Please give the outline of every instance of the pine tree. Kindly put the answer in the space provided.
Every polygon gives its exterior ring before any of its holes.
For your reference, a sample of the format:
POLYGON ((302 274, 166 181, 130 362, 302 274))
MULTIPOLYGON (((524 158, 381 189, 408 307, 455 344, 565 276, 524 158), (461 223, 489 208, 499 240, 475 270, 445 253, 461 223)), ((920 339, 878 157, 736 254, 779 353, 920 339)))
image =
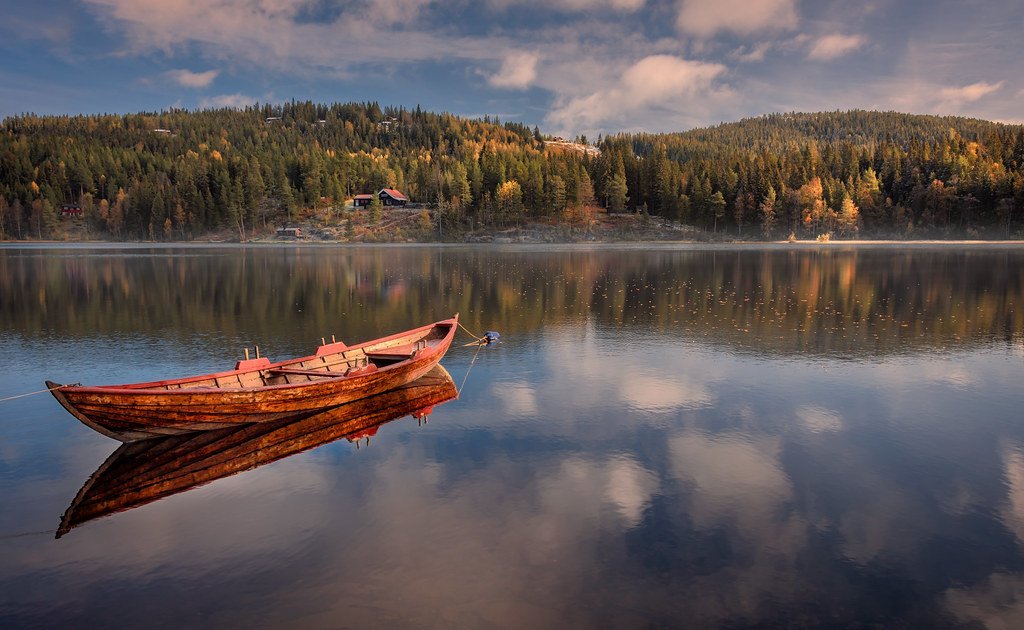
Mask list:
POLYGON ((767 192, 763 198, 759 207, 759 211, 761 216, 761 226, 766 239, 771 240, 778 222, 777 209, 777 200, 776 193, 773 187, 769 186, 767 192))
POLYGON ((278 182, 278 188, 277 193, 280 200, 281 208, 283 210, 288 221, 294 220, 296 210, 296 206, 293 195, 291 186, 287 177, 283 173, 278 182))
POLYGON ((11 220, 13 224, 12 233, 19 239, 25 238, 23 237, 22 227, 24 215, 24 209, 20 199, 15 199, 11 205, 10 212, 11 220))
POLYGON ((605 184, 606 206, 609 212, 617 213, 624 211, 629 198, 624 166, 621 157, 619 157, 605 184))
POLYGON ((452 165, 451 174, 451 196, 457 200, 460 207, 465 208, 470 206, 473 201, 473 195, 465 166, 460 162, 456 162, 452 165))
POLYGON ((654 158, 653 208, 656 213, 671 220, 677 220, 679 216, 679 196, 672 170, 671 164, 667 157, 664 145, 659 145, 658 150, 654 158))
POLYGON ((595 196, 592 181, 588 172, 585 167, 580 166, 579 171, 579 185, 577 191, 577 195, 576 202, 581 209, 591 206, 595 203, 595 196))
POLYGON ((715 191, 712 195, 708 202, 710 208, 714 217, 714 225, 713 232, 717 233, 717 224, 719 220, 725 216, 725 210, 727 204, 721 191, 715 191))
POLYGON ((564 211, 566 206, 566 187, 563 178, 558 175, 551 175, 546 180, 546 188, 547 204, 551 211, 554 215, 560 217, 564 211))
POLYGON ((368 208, 372 223, 375 224, 381 224, 383 217, 383 204, 377 194, 374 194, 368 208))
POLYGON ((0 194, 0 240, 7 238, 10 209, 10 207, 5 196, 0 194))

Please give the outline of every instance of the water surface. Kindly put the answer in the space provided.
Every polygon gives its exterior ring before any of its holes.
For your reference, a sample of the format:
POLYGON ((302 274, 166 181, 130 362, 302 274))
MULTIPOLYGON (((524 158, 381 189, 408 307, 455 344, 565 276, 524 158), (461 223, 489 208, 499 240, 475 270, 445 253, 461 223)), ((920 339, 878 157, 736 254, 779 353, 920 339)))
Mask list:
POLYGON ((0 248, 0 397, 38 390, 44 379, 95 384, 164 378, 225 369, 253 344, 275 360, 309 353, 322 337, 359 341, 460 313, 470 331, 501 331, 503 343, 484 349, 454 347, 443 362, 462 389, 461 399, 437 406, 426 425, 408 417, 383 425, 369 441, 338 440, 81 526, 54 541, 61 515, 91 475, 119 445, 79 424, 46 394, 0 404, 0 625, 182 626, 443 627, 617 627, 699 625, 1008 627, 1024 624, 1024 251, 1013 247, 616 247, 612 248, 334 247, 77 247, 0 248))

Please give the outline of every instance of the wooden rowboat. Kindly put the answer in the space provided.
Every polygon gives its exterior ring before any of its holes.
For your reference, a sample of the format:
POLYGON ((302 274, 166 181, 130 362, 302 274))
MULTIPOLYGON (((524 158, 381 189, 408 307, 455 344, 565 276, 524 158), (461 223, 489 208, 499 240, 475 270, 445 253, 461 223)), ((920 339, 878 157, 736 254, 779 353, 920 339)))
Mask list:
POLYGON ((373 435, 382 424, 410 415, 421 421, 437 406, 457 397, 456 385, 446 370, 439 364, 423 377, 387 392, 348 403, 304 418, 257 423, 210 431, 195 432, 123 444, 107 458, 85 483, 62 517, 56 537, 60 538, 72 529, 92 520, 145 505, 154 501, 344 438, 354 441, 373 435))
POLYGON ((47 386, 59 402, 73 415, 92 429, 124 442, 201 430, 211 430, 251 423, 296 418, 390 390, 420 378, 437 365, 450 346, 458 325, 458 314, 450 319, 352 346, 337 342, 321 345, 314 355, 275 363, 266 358, 248 359, 237 363, 234 370, 179 379, 132 384, 101 386, 60 385, 47 380, 47 386))

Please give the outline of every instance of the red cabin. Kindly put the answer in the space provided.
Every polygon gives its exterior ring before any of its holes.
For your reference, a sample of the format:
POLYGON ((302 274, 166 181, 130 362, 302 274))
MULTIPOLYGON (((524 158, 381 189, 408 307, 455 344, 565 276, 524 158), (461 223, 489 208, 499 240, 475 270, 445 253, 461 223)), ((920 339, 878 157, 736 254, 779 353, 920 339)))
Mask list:
MULTIPOLYGON (((410 201, 405 195, 396 189, 382 188, 376 195, 384 206, 404 206, 410 201)), ((374 194, 362 194, 354 196, 353 200, 354 206, 359 207, 365 207, 369 206, 374 198, 374 194)))

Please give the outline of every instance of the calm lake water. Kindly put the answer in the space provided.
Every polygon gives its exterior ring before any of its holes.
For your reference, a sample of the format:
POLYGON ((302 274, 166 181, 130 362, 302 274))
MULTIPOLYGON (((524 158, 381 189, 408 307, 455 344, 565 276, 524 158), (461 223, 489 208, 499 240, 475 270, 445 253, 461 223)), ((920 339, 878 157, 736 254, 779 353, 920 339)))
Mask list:
MULTIPOLYGON (((274 360, 309 354, 322 337, 360 341, 461 313, 467 329, 500 331, 502 343, 480 350, 454 346, 443 361, 462 396, 436 407, 425 424, 407 416, 347 440, 340 432, 325 444, 218 480, 82 524, 55 540, 55 530, 80 489, 120 444, 82 426, 47 394, 0 402, 0 626, 157 627, 564 627, 796 626, 1024 627, 1024 247, 795 247, 707 248, 676 246, 595 248, 339 247, 199 247, 0 247, 0 398, 41 389, 44 379, 101 385, 226 370, 253 344, 274 360)), ((146 456, 118 461, 128 480, 146 475, 146 456)))

